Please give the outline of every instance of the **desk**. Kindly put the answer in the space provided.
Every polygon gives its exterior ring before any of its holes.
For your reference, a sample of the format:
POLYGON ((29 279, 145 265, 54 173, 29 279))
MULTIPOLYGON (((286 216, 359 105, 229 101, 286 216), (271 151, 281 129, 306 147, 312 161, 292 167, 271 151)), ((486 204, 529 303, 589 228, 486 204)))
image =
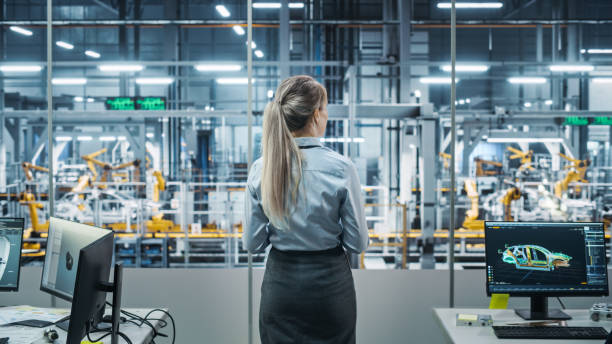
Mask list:
MULTIPOLYGON (((433 311, 438 322, 444 331, 448 342, 455 343, 483 344, 496 343, 529 343, 535 341, 531 339, 522 340, 516 339, 507 339, 501 340, 496 337, 491 327, 481 327, 455 326, 456 314, 460 313, 469 314, 486 314, 491 315, 494 321, 494 325, 504 325, 510 322, 523 322, 526 321, 516 315, 513 309, 487 309, 435 308, 433 311)), ((599 326, 604 328, 609 332, 612 327, 612 322, 606 321, 594 322, 590 320, 588 310, 568 309, 563 311, 573 317, 568 322, 568 326, 599 326)), ((600 344, 604 340, 550 340, 546 339, 545 344, 570 343, 574 344, 587 343, 596 343, 600 344)))
MULTIPOLYGON (((133 344, 149 344, 153 338, 153 331, 150 326, 144 325, 140 327, 128 322, 120 325, 120 331, 126 335, 130 339, 133 344)), ((43 333, 45 329, 54 328, 57 332, 60 338, 54 342, 60 344, 65 344, 67 332, 55 326, 51 326, 46 328, 35 328, 20 326, 10 326, 8 327, 0 327, 0 337, 3 337, 3 328, 6 331, 21 329, 31 331, 35 334, 39 334, 38 339, 32 342, 26 341, 13 341, 9 340, 9 344, 37 344, 48 343, 43 337, 43 333)), ((169 324, 161 332, 166 333, 171 339, 172 333, 172 325, 166 314, 161 312, 155 312, 149 317, 161 319, 169 324)), ((139 316, 144 317, 151 309, 129 309, 126 310, 139 316)), ((162 321, 156 320, 149 320, 158 332, 161 329, 162 321)), ((98 338, 104 333, 92 333, 90 336, 94 339, 98 338)), ((105 344, 111 343, 110 335, 108 336, 101 341, 105 344)), ((126 343, 126 341, 119 336, 119 343, 126 343)), ((110 314, 110 309, 106 309, 106 314, 110 314)))

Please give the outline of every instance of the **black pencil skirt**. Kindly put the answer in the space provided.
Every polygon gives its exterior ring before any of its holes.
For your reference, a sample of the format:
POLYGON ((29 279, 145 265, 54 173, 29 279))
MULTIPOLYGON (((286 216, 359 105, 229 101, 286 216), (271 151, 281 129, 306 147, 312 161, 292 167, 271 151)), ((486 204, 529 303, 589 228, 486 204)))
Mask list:
POLYGON ((355 343, 356 313, 356 299, 353 279, 347 256, 342 248, 338 247, 330 250, 313 252, 290 251, 280 251, 272 248, 269 254, 262 286, 259 319, 260 336, 262 344, 278 344, 283 343, 304 344, 317 343, 342 344, 355 343))

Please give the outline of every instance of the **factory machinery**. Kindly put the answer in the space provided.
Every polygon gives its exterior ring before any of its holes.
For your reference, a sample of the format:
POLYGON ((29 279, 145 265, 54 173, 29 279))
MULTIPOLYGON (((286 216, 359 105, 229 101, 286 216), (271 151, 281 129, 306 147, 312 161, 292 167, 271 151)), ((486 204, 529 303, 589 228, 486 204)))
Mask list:
MULTIPOLYGON (((610 167, 609 132, 598 136, 588 127, 574 127, 564 122, 567 113, 530 116, 460 113, 456 170, 458 175, 456 188, 451 190, 449 178, 450 165, 448 116, 423 105, 354 105, 356 124, 368 120, 366 128, 376 127, 380 134, 382 158, 364 158, 358 146, 347 139, 333 141, 332 148, 353 158, 360 172, 371 241, 369 250, 356 260, 363 268, 431 268, 447 259, 449 195, 454 191, 457 198, 456 251, 457 262, 465 266, 482 265, 484 257, 483 229, 485 220, 534 221, 604 221, 607 225, 612 218, 611 199, 612 171, 610 167)), ((58 115, 54 144, 55 216, 112 229, 117 232, 115 258, 130 266, 152 267, 208 266, 225 267, 244 266, 248 257, 241 244, 243 200, 247 169, 245 148, 235 145, 244 121, 231 114, 194 113, 189 120, 139 113, 143 120, 138 122, 128 115, 105 112, 94 126, 81 124, 77 127, 72 113, 58 115)), ((0 204, 4 214, 29 218, 24 244, 24 253, 31 262, 40 262, 44 253, 49 212, 45 130, 35 112, 15 112, 14 116, 21 116, 20 127, 6 130, 24 136, 15 141, 26 143, 15 148, 14 157, 22 159, 5 169, 7 184, 0 204)), ((331 135, 346 136, 347 105, 329 105, 331 135)), ((352 135, 356 137, 365 136, 357 124, 352 135)), ((263 265, 264 254, 257 254, 254 262, 263 265)))

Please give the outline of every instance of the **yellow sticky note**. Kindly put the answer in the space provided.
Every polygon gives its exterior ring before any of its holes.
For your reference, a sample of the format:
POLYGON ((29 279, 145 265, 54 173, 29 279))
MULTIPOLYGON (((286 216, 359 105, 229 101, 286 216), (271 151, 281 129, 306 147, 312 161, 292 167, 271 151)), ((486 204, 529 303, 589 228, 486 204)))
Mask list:
POLYGON ((490 302, 489 309, 506 309, 508 305, 509 295, 510 294, 492 294, 490 302))
POLYGON ((80 343, 82 344, 103 344, 103 342, 101 341, 95 342, 91 342, 87 340, 85 340, 80 343))

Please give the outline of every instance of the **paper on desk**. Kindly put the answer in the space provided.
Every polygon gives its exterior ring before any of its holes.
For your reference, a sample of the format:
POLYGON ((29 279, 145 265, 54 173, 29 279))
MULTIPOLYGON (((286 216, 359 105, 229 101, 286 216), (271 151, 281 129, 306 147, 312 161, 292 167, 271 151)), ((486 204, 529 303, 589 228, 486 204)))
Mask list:
POLYGON ((5 337, 10 338, 9 343, 12 344, 30 344, 42 338, 43 334, 43 330, 28 327, 16 326, 12 326, 10 327, 0 327, 0 338, 5 337))
POLYGON ((64 309, 46 308, 42 308, 25 305, 20 306, 4 307, 0 308, 0 325, 3 325, 19 321, 34 319, 44 321, 55 322, 69 315, 69 310, 64 309))

